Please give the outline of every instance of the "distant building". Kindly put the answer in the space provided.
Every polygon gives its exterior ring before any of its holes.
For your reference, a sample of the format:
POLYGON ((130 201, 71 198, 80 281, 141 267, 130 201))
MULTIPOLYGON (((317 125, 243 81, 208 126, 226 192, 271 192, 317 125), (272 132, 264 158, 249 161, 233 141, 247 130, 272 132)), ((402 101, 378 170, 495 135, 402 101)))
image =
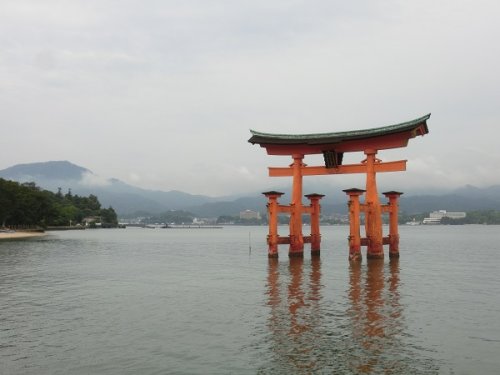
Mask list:
POLYGON ((86 217, 82 219, 82 223, 86 226, 89 226, 95 224, 96 226, 100 226, 101 225, 100 220, 101 222, 101 218, 98 216, 93 216, 89 217, 86 217))
POLYGON ((250 210, 244 210, 246 211, 241 211, 239 215, 240 219, 259 219, 260 221, 261 217, 260 212, 258 212, 250 210))
POLYGON ((447 217, 445 218, 456 219, 462 219, 466 217, 466 213, 464 212, 448 212, 445 210, 440 210, 438 211, 434 211, 429 214, 429 217, 424 218, 424 219, 422 223, 425 224, 440 224, 442 218, 447 217))
POLYGON ((217 218, 195 218, 197 217, 193 218, 192 224, 197 225, 212 225, 216 224, 217 220, 217 218))
POLYGON ((349 223, 349 219, 348 215, 343 214, 333 213, 332 215, 326 216, 321 216, 321 220, 322 222, 340 224, 347 224, 349 223))

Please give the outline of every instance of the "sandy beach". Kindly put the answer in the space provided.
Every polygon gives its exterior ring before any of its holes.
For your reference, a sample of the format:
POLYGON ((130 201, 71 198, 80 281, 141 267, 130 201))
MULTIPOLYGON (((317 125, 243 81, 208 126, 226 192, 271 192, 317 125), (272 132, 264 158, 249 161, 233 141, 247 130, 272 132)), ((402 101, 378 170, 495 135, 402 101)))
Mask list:
POLYGON ((0 240, 17 239, 22 239, 36 237, 41 237, 46 236, 46 233, 40 232, 30 232, 16 231, 14 232, 0 232, 0 240))

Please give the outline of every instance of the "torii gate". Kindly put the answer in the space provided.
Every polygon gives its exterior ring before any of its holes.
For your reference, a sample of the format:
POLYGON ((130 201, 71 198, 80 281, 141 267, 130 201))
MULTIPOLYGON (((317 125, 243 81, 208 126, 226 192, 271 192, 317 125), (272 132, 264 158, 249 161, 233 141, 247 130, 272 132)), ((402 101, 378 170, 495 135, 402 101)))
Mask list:
POLYGON ((304 243, 311 243, 311 255, 319 255, 320 247, 319 214, 320 210, 319 201, 324 195, 310 194, 305 196, 312 202, 309 206, 302 206, 302 176, 362 173, 366 173, 366 190, 356 189, 343 190, 349 197, 349 218, 350 222, 349 253, 349 260, 361 260, 360 246, 367 246, 367 258, 383 258, 383 244, 390 244, 389 254, 392 258, 399 256, 398 211, 397 199, 402 193, 394 191, 384 193, 389 200, 389 204, 381 205, 379 200, 376 182, 376 174, 382 172, 406 171, 406 160, 383 162, 376 157, 378 150, 406 147, 410 138, 427 134, 428 130, 426 121, 430 118, 429 114, 414 120, 394 125, 369 129, 341 132, 297 135, 264 133, 250 130, 252 135, 248 142, 264 147, 269 155, 290 155, 294 162, 288 167, 269 167, 269 177, 292 176, 293 180, 291 202, 288 206, 278 204, 278 198, 284 193, 273 191, 263 193, 268 198, 269 234, 267 239, 269 257, 278 257, 278 244, 289 244, 289 257, 303 256, 304 243), (278 217, 279 212, 290 213, 289 237, 277 235, 278 217), (347 152, 364 152, 366 158, 358 164, 342 165, 343 154, 347 152), (325 166, 308 166, 303 163, 304 156, 310 154, 323 154, 325 166), (311 214, 311 236, 302 236, 302 214, 311 214), (382 212, 389 212, 390 218, 389 237, 383 237, 382 226, 382 212), (360 238, 360 211, 365 212, 365 222, 366 238, 360 238), (365 193, 365 203, 359 203, 359 196, 365 193))

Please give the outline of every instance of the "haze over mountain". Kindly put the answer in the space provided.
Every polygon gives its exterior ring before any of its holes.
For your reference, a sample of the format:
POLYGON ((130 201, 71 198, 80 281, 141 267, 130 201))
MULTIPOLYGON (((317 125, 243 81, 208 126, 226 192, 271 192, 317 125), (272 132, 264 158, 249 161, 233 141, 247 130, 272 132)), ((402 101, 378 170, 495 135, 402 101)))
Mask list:
POLYGON ((186 207, 215 201, 215 199, 207 196, 194 195, 178 191, 157 191, 138 188, 127 184, 117 179, 100 177, 88 169, 74 164, 68 161, 50 161, 16 165, 0 171, 0 177, 20 182, 35 182, 39 187, 56 192, 60 187, 65 194, 70 188, 73 194, 84 195, 95 194, 104 206, 111 206, 120 214, 132 213, 138 211, 157 213, 172 209, 181 209, 186 207))
MULTIPOLYGON (((95 194, 104 207, 111 206, 121 215, 131 214, 140 211, 154 214, 170 210, 180 209, 189 211, 201 217, 212 217, 222 215, 237 215, 241 210, 250 209, 263 212, 267 203, 259 191, 249 196, 213 197, 190 194, 174 190, 170 191, 148 190, 132 186, 114 178, 105 178, 97 175, 88 169, 74 164, 68 161, 50 161, 16 165, 0 171, 1 178, 22 182, 35 182, 39 187, 56 192, 60 187, 65 194, 70 188, 73 194, 84 195, 95 194)), ((479 188, 471 185, 467 185, 458 189, 446 192, 435 190, 432 195, 413 192, 405 192, 400 201, 400 211, 408 213, 421 213, 441 209, 452 211, 463 211, 493 209, 500 209, 500 184, 485 188, 479 188)), ((322 212, 327 215, 334 212, 343 213, 347 212, 346 199, 341 187, 334 189, 330 186, 306 182, 308 191, 326 194, 322 202, 322 212)), ((286 204, 290 196, 290 187, 286 186, 281 189, 285 194, 282 201, 286 204)))

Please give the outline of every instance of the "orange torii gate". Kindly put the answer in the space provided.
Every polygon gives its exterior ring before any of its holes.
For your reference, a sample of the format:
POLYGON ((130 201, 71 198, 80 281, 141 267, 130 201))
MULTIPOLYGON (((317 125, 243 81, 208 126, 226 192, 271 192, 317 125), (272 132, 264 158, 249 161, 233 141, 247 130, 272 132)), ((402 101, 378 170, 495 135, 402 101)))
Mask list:
POLYGON ((287 134, 270 134, 250 130, 252 135, 248 142, 264 147, 269 155, 288 155, 292 157, 293 163, 288 167, 269 167, 269 177, 293 177, 291 205, 280 205, 278 200, 284 193, 273 191, 263 193, 268 198, 269 234, 267 239, 269 257, 278 257, 278 244, 289 244, 289 257, 303 256, 304 243, 311 243, 311 255, 320 255, 320 240, 319 219, 320 209, 319 200, 324 196, 319 194, 305 195, 312 203, 308 206, 302 205, 302 176, 366 173, 366 190, 354 189, 343 190, 349 197, 349 217, 350 225, 349 248, 349 260, 361 260, 361 246, 367 246, 367 258, 383 258, 383 244, 389 244, 389 256, 394 257, 399 256, 398 211, 398 198, 402 193, 394 191, 383 193, 390 201, 385 205, 380 204, 376 182, 376 173, 406 171, 406 160, 383 162, 376 157, 378 150, 406 147, 410 138, 427 134, 428 130, 426 121, 430 118, 429 114, 420 118, 399 124, 370 129, 330 133, 293 135, 287 134), (278 213, 290 213, 289 236, 278 236, 278 213), (366 158, 358 164, 342 165, 343 155, 347 152, 364 152, 366 158), (303 163, 304 156, 310 154, 323 154, 325 166, 308 166, 303 163), (311 236, 302 235, 302 214, 311 214, 311 236), (388 212, 390 217, 389 236, 384 237, 382 230, 382 212, 388 212), (365 215, 365 225, 366 237, 360 237, 360 215, 362 211, 365 215), (359 197, 365 193, 365 202, 360 204, 359 197))

